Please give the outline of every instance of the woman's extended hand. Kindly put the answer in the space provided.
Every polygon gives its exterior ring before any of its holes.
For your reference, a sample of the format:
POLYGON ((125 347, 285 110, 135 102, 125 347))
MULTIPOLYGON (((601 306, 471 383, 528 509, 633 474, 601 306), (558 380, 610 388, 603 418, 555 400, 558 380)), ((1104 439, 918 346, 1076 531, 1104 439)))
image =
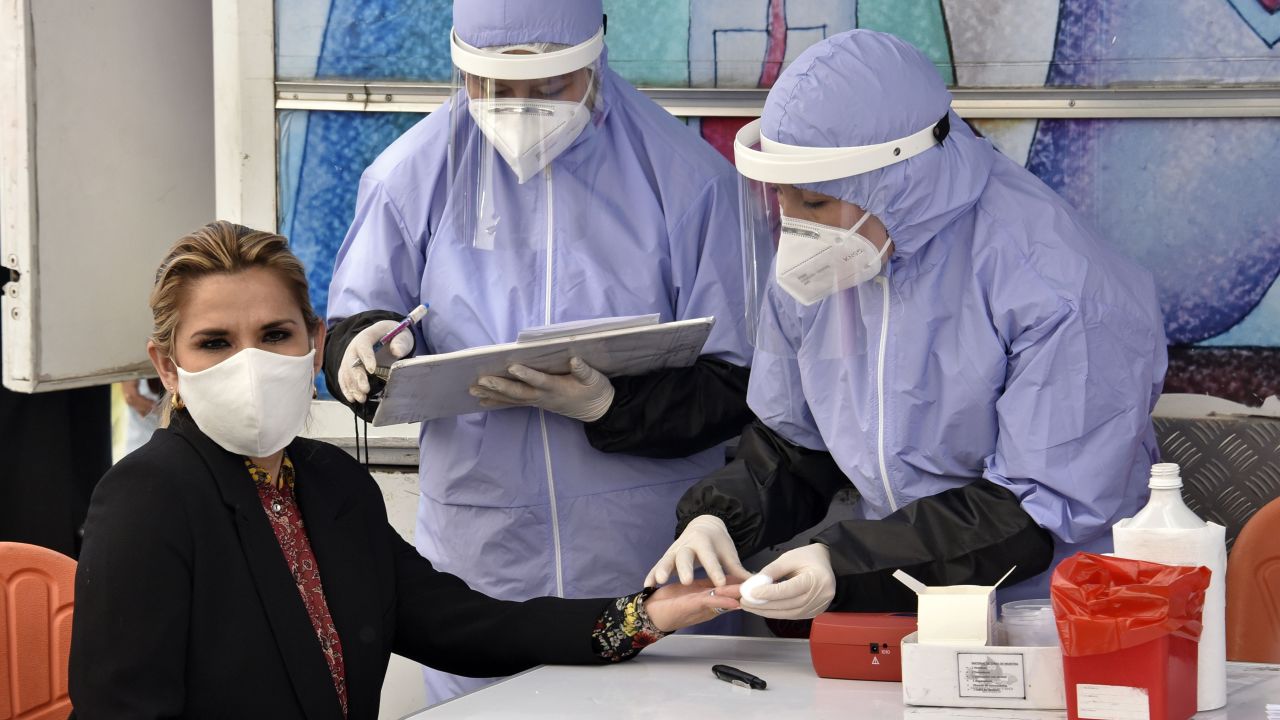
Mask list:
POLYGON ((644 601, 644 608, 652 622, 663 632, 670 632, 714 618, 719 614, 716 609, 727 611, 740 609, 738 584, 715 587, 710 580, 699 579, 688 585, 672 584, 660 588, 644 601))

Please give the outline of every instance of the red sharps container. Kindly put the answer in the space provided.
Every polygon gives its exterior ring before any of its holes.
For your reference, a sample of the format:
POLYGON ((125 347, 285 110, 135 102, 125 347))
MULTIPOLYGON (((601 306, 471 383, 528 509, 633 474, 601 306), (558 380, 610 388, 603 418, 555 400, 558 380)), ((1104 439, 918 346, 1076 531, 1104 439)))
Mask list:
POLYGON ((1211 573, 1206 567, 1175 566, 1078 552, 1059 565, 1052 577, 1051 596, 1064 657, 1063 662, 1068 715, 1071 720, 1147 717, 1151 720, 1187 720, 1197 711, 1197 646, 1201 628, 1201 613, 1211 573))

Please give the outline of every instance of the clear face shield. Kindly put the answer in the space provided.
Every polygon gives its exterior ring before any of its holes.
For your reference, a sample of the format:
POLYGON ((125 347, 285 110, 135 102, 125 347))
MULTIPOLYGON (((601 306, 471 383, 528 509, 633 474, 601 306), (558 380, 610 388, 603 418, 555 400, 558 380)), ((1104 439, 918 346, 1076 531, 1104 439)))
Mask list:
POLYGON ((860 335, 856 294, 845 292, 874 278, 888 261, 889 239, 871 215, 856 206, 808 189, 812 184, 852 177, 905 160, 936 145, 936 135, 945 136, 945 120, 903 139, 878 145, 851 147, 803 147, 774 142, 761 136, 758 119, 742 128, 735 139, 735 161, 740 174, 741 225, 748 325, 755 347, 777 354, 794 354, 796 339, 783 332, 770 292, 785 302, 788 296, 816 317, 827 317, 828 326, 841 329, 836 335, 805 339, 813 351, 828 357, 848 356, 852 337, 860 335))
POLYGON ((584 43, 568 47, 539 43, 484 49, 472 47, 453 34, 454 88, 450 110, 449 183, 450 207, 460 231, 480 249, 493 249, 502 224, 519 222, 521 197, 533 203, 539 195, 538 184, 549 182, 548 168, 555 159, 575 144, 591 123, 598 93, 603 32, 584 43))

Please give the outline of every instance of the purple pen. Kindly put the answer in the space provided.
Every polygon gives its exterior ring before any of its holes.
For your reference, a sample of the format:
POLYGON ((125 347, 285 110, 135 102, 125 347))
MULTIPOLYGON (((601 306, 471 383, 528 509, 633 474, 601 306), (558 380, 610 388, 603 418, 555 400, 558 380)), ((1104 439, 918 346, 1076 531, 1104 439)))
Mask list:
MULTIPOLYGON (((429 305, 424 303, 419 305, 410 312, 407 317, 398 324, 381 338, 373 344, 372 349, 375 353, 389 343, 400 333, 412 325, 420 321, 428 311, 429 305)), ((351 366, 356 367, 362 364, 358 358, 351 366)))
POLYGON ((376 352, 387 344, 405 329, 421 320, 428 311, 429 304, 421 304, 410 312, 408 316, 394 328, 376 342, 373 346, 373 351, 376 352))

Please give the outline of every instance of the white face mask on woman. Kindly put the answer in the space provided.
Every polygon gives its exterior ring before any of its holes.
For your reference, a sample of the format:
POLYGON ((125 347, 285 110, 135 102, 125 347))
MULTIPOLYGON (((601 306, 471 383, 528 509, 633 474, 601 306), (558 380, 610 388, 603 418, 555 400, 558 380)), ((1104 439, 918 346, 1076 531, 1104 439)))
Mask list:
POLYGON ((776 257, 775 274, 778 285, 801 304, 810 305, 828 296, 865 282, 876 276, 881 270, 882 258, 890 244, 887 240, 879 251, 872 242, 858 231, 872 214, 865 212, 851 228, 847 229, 782 216, 781 235, 776 257))
POLYGON ((314 349, 302 356, 292 356, 251 348, 247 348, 213 366, 198 372, 187 372, 178 366, 179 394, 198 427, 217 444, 232 453, 255 458, 267 457, 287 446, 302 430, 309 414, 314 378, 314 349))

